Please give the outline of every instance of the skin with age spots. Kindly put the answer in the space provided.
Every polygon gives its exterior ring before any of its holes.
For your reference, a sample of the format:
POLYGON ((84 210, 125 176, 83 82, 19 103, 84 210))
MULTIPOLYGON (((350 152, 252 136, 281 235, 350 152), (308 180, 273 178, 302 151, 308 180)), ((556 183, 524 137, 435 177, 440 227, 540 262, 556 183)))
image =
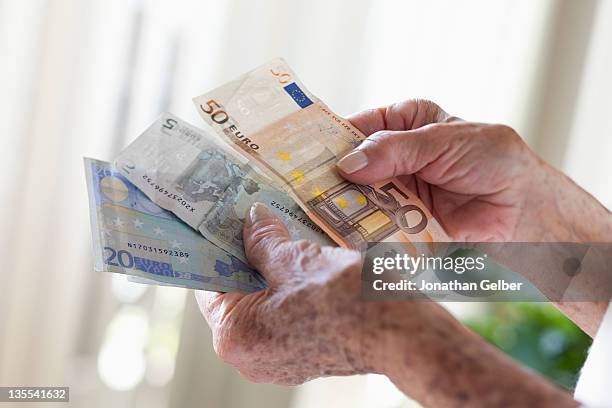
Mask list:
MULTIPOLYGON (((361 184, 370 184, 395 176, 419 197, 453 240, 477 242, 568 242, 587 243, 612 241, 612 216, 606 208, 566 176, 539 158, 510 127, 502 125, 467 122, 449 115, 433 102, 422 100, 410 100, 381 108, 364 111, 351 117, 350 121, 368 137, 355 151, 360 151, 367 160, 367 166, 354 171, 344 166, 342 158, 338 164, 339 172, 350 181, 361 184)), ((556 305, 587 333, 594 336, 609 302, 595 302, 557 302, 556 305)), ((544 288, 550 283, 551 276, 530 276, 529 280, 537 287, 544 288)))
POLYGON ((245 247, 250 263, 263 273, 270 285, 268 289, 252 294, 232 293, 196 292, 198 303, 213 332, 213 344, 218 355, 251 381, 289 385, 296 385, 321 376, 373 373, 385 374, 402 390, 423 403, 438 406, 457 406, 478 400, 483 407, 501 403, 505 406, 524 406, 538 400, 540 406, 574 406, 571 398, 532 374, 524 371, 462 326, 443 307, 431 302, 390 303, 386 302, 363 302, 360 297, 360 279, 361 257, 357 252, 341 248, 321 247, 306 241, 292 242, 283 223, 262 204, 257 204, 250 210, 245 229, 245 247), (516 394, 516 387, 521 387, 521 394, 516 394), (506 380, 498 383, 501 374, 506 380))
MULTIPOLYGON (((283 223, 262 204, 255 204, 247 214, 244 233, 245 251, 250 263, 265 276, 270 288, 253 294, 196 292, 198 303, 212 330, 214 347, 219 356, 251 381, 295 385, 321 376, 378 373, 388 376, 403 392, 427 406, 569 407, 578 405, 569 395, 516 364, 459 323, 445 309, 433 302, 363 302, 360 296, 361 256, 356 252, 340 248, 322 247, 306 241, 292 242, 283 223)), ((369 183, 398 175, 426 204, 454 239, 498 239, 527 241, 543 235, 551 239, 594 240, 612 240, 612 221, 609 213, 589 195, 535 156, 512 130, 503 126, 467 123, 448 115, 430 101, 410 101, 355 115, 351 120, 361 131, 370 136, 359 148, 368 161, 364 167, 361 156, 351 162, 362 167, 354 172, 339 166, 345 177, 357 183, 369 183), (598 217, 597 223, 582 224, 586 208, 590 217, 598 217), (549 209, 553 201, 558 211, 549 209)), ((601 318, 596 305, 586 303, 573 308, 571 316, 589 330, 596 328, 601 318)))
POLYGON ((360 367, 360 346, 353 332, 363 318, 363 305, 359 300, 359 282, 360 255, 356 252, 330 247, 321 247, 306 241, 292 242, 283 223, 260 204, 258 209, 268 217, 246 228, 245 235, 247 255, 255 267, 268 271, 265 275, 270 285, 268 289, 249 295, 237 293, 217 294, 197 292, 198 301, 209 324, 219 329, 213 332, 215 350, 225 361, 239 369, 244 376, 254 381, 293 385, 324 375, 347 375, 366 371, 360 367))

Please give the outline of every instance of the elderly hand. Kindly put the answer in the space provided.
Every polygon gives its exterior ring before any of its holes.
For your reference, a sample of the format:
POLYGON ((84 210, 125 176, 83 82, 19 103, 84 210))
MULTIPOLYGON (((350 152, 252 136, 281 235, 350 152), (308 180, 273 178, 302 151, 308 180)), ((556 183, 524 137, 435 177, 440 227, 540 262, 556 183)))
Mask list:
POLYGON ((570 397, 531 374, 522 370, 455 320, 442 307, 432 302, 363 302, 360 297, 360 278, 361 258, 357 252, 340 248, 324 247, 305 241, 292 242, 283 223, 262 204, 256 203, 247 216, 244 233, 245 250, 250 263, 262 273, 269 283, 269 288, 255 293, 220 293, 195 291, 199 306, 212 331, 214 348, 219 356, 251 381, 293 385, 321 376, 372 373, 385 374, 404 392, 423 403, 438 406, 526 406, 530 403, 539 406, 575 406, 570 397))
POLYGON ((298 384, 316 376, 362 373, 364 364, 354 330, 358 326, 361 310, 356 305, 358 298, 360 258, 359 253, 339 248, 328 247, 322 248, 306 241, 292 242, 285 226, 265 205, 256 202, 246 216, 244 235, 245 252, 249 261, 266 279, 269 285, 267 289, 252 294, 195 292, 202 312, 213 331, 213 341, 216 352, 223 360, 236 368, 251 381, 284 384, 298 384))
MULTIPOLYGON (((361 258, 358 252, 340 248, 324 247, 305 241, 292 242, 284 224, 264 204, 256 203, 247 214, 244 234, 245 250, 249 261, 267 280, 270 288, 253 294, 231 293, 195 292, 200 307, 213 332, 214 347, 219 356, 252 381, 282 384, 299 384, 307 380, 322 376, 384 371, 383 349, 378 348, 387 341, 388 331, 383 326, 394 314, 384 312, 379 304, 366 304, 360 300, 360 284, 361 258)), ((422 328, 429 321, 441 326, 444 321, 451 321, 452 317, 437 305, 414 304, 408 317, 422 328)))
POLYGON ((358 184, 370 184, 396 176, 424 202, 452 239, 460 241, 518 241, 529 242, 552 241, 597 242, 609 240, 612 225, 600 221, 609 217, 603 206, 561 173, 548 165, 532 152, 514 130, 504 125, 467 122, 449 115, 433 102, 422 100, 409 100, 382 108, 364 111, 348 119, 368 137, 362 144, 338 162, 338 167, 345 178, 358 184))
MULTIPOLYGON (((427 406, 531 406, 554 407, 577 406, 570 396, 521 368, 456 321, 442 307, 432 302, 363 302, 360 296, 361 255, 348 249, 324 247, 305 241, 292 242, 284 225, 262 204, 255 204, 247 214, 244 233, 245 250, 249 261, 268 280, 269 288, 252 294, 196 292, 198 303, 213 332, 214 348, 220 357, 252 381, 282 384, 298 384, 319 376, 376 373, 385 374, 404 392, 427 406)), ((552 239, 586 240, 597 236, 598 231, 578 223, 580 206, 588 205, 594 215, 598 209, 586 193, 536 157, 511 129, 504 126, 470 123, 451 117, 430 101, 410 101, 355 115, 349 120, 369 137, 364 143, 338 163, 341 174, 355 183, 371 183, 396 175, 422 199, 452 237, 459 240, 542 240, 543 236, 552 239)))
MULTIPOLYGON (((362 144, 339 161, 337 166, 345 178, 356 183, 369 184, 396 176, 422 200, 453 240, 479 242, 487 241, 558 242, 609 242, 612 238, 612 216, 598 201, 563 174, 540 159, 511 128, 501 125, 467 122, 449 115, 433 102, 422 100, 409 100, 382 108, 364 111, 351 117, 350 121, 368 137, 362 144)), ((594 336, 609 302, 594 302, 556 302, 558 306, 586 332, 594 336)), ((554 284, 555 274, 534 274, 526 277, 537 287, 545 289, 554 284)), ((593 284, 610 281, 592 279, 593 284)), ((589 291, 587 285, 583 297, 587 299, 589 291)))

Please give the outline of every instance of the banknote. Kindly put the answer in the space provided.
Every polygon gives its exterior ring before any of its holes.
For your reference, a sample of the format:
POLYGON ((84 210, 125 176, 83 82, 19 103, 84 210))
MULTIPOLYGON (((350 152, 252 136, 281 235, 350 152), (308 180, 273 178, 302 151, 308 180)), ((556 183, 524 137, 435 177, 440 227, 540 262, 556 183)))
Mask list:
POLYGON ((120 173, 160 207, 170 211, 213 243, 246 263, 242 238, 242 233, 245 213, 254 202, 261 202, 268 205, 286 224, 293 238, 310 240, 325 245, 333 245, 332 241, 280 187, 276 186, 250 166, 247 159, 223 142, 212 132, 199 129, 171 114, 165 113, 117 156, 115 166, 120 173))
POLYGON ((109 163, 85 158, 86 177, 88 189, 94 254, 94 267, 96 271, 128 274, 140 282, 156 282, 169 285, 224 292, 235 291, 252 292, 266 287, 266 281, 244 262, 210 242, 171 213, 153 202, 109 163))
POLYGON ((339 245, 364 250, 369 242, 399 242, 413 253, 413 243, 421 242, 448 241, 447 235, 420 200, 395 178, 369 186, 352 184, 343 179, 336 171, 336 162, 365 139, 364 135, 349 122, 334 113, 321 101, 308 91, 284 60, 276 59, 216 89, 195 98, 194 102, 203 119, 223 138, 249 159, 251 164, 288 192, 307 214, 339 245))

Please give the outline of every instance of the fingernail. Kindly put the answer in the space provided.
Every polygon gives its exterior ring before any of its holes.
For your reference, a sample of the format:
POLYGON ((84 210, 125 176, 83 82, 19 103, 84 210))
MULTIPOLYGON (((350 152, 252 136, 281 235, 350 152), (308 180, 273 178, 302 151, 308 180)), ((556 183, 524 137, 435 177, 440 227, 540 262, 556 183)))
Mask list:
POLYGON ((337 162, 337 166, 344 172, 350 174, 362 169, 367 166, 368 162, 367 155, 363 152, 359 150, 355 150, 342 158, 337 162))
POLYGON ((247 225, 251 225, 257 222, 274 217, 274 215, 266 205, 259 202, 255 202, 250 208, 247 215, 246 219, 247 225))

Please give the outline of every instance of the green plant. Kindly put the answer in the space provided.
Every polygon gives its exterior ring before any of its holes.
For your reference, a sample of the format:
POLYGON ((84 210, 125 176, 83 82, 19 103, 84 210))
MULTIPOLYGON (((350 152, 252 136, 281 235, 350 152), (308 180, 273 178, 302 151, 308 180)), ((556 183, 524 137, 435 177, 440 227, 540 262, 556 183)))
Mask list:
POLYGON ((552 304, 542 303, 493 303, 488 306, 483 316, 464 321, 468 326, 498 348, 510 356, 537 371, 554 382, 570 390, 574 389, 580 369, 585 361, 588 348, 592 342, 591 338, 560 312, 552 304))

